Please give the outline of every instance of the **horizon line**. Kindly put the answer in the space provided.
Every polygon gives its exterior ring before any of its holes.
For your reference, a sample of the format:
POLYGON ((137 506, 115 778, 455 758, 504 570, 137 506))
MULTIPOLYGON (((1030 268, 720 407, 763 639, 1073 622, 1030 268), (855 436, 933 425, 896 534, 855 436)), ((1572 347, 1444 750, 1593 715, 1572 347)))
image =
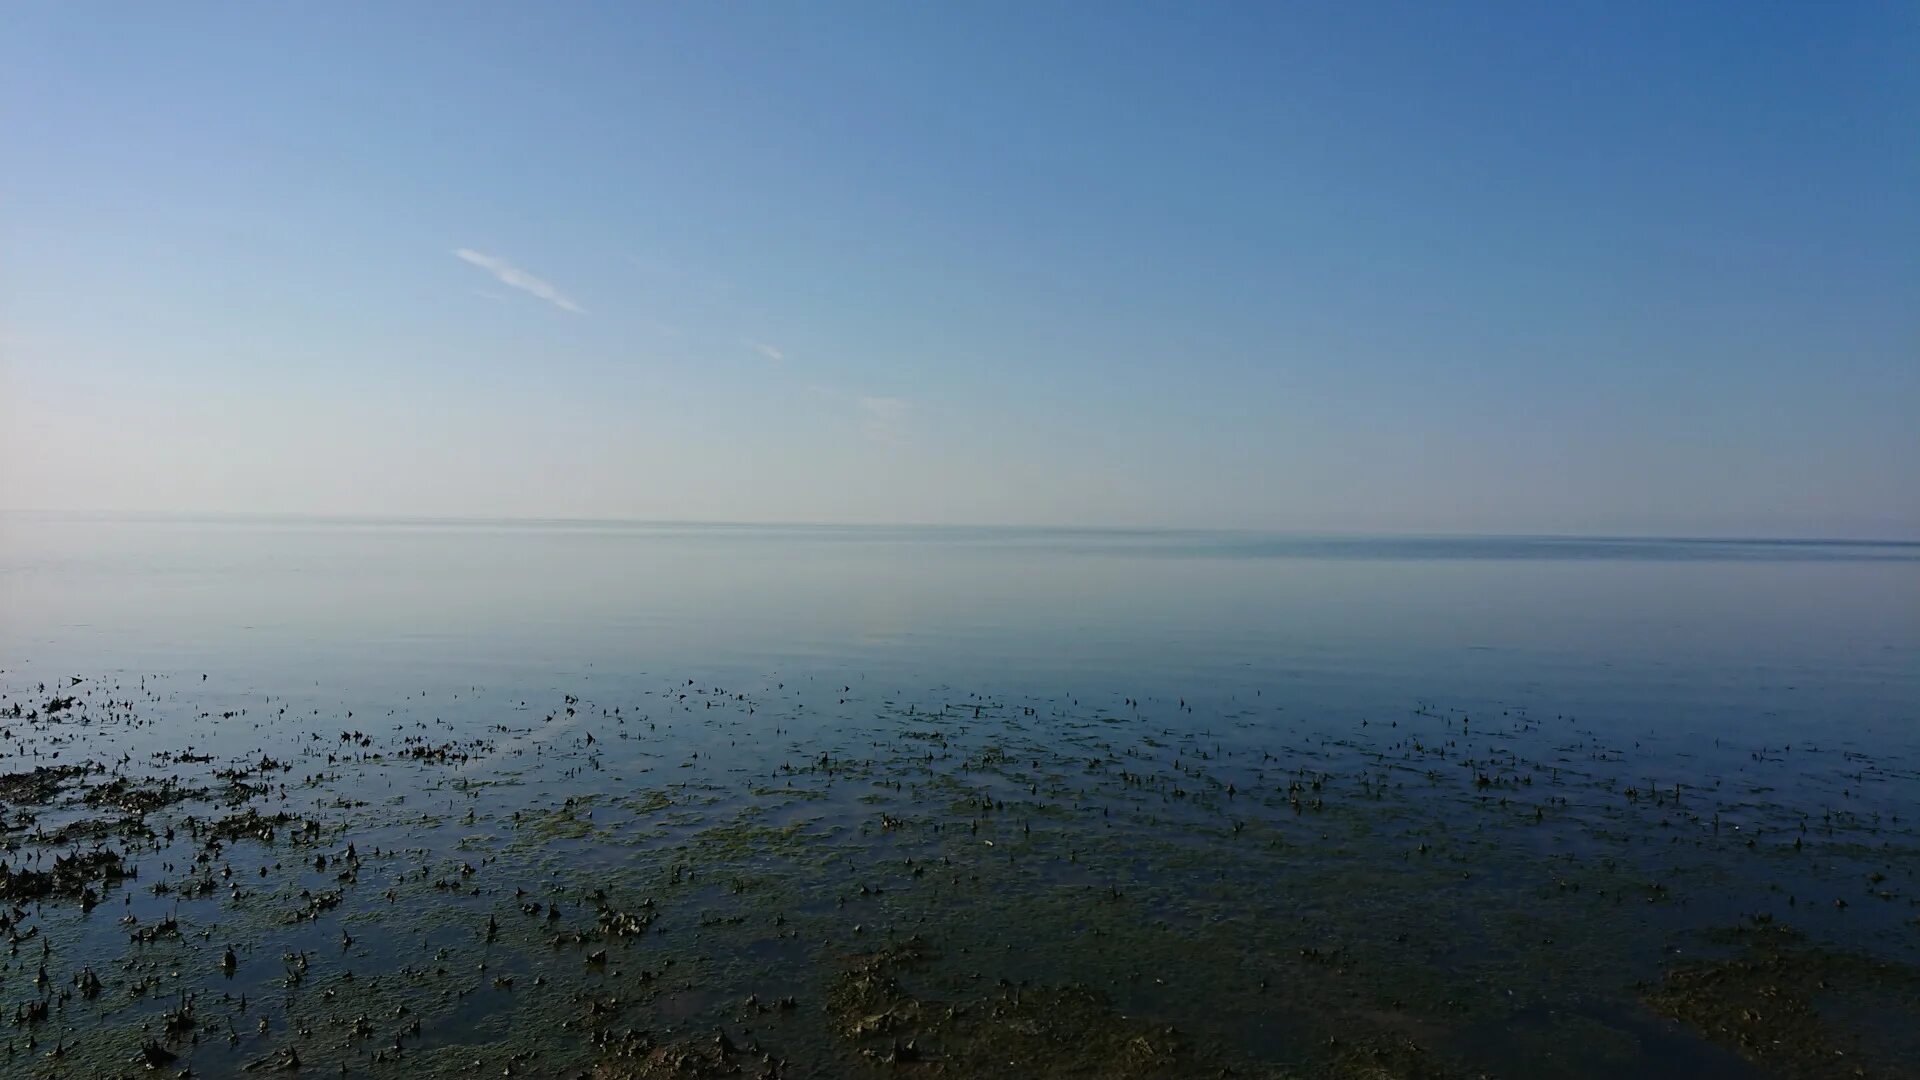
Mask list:
POLYGON ((895 529, 1109 533, 1188 533, 1260 535, 1323 538, 1470 539, 1556 540, 1835 545, 1920 546, 1920 537, 1813 535, 1700 534, 1386 529, 1316 529, 1258 526, 882 521, 844 522, 621 517, 498 515, 438 515, 296 511, 204 511, 54 510, 0 506, 0 517, 105 521, 254 522, 278 521, 317 524, 570 526, 621 526, 628 527, 857 530, 895 529))

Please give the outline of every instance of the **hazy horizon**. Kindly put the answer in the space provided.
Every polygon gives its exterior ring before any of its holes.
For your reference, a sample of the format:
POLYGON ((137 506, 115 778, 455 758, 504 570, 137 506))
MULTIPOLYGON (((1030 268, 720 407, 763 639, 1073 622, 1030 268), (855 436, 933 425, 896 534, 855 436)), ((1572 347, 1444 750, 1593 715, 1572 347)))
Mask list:
POLYGON ((1203 535, 1269 537, 1285 541, 1340 540, 1373 541, 1428 540, 1440 542, 1513 541, 1575 541, 1683 544, 1772 544, 1920 548, 1920 536, 1700 534, 1534 532, 1499 533, 1413 530, 1322 530, 1178 525, 1101 524, 1071 525, 988 522, 933 522, 714 520, 614 517, 484 515, 367 514, 318 512, 55 510, 0 507, 0 521, 11 519, 43 522, 177 524, 260 524, 369 526, 528 527, 695 530, 712 529, 831 531, 1074 534, 1203 535))
POLYGON ((1920 10, 1892 5, 1488 5, 1270 9, 904 8, 860 3, 813 9, 475 5, 452 22, 432 7, 21 6, 0 46, 0 119, 10 151, 0 171, 0 509, 50 513, 599 520, 669 523, 1252 529, 1279 532, 1914 540, 1920 525, 1920 10))

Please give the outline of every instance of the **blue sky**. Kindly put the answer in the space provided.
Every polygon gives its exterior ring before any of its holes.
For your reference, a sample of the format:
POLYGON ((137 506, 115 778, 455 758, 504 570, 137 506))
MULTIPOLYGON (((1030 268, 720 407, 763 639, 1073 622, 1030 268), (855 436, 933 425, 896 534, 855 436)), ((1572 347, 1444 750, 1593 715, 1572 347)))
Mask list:
POLYGON ((1920 536, 1920 8, 1899 4, 526 4, 54 5, 10 7, 0 70, 0 507, 51 509, 629 517, 654 519, 1187 525, 1342 530, 1920 536))

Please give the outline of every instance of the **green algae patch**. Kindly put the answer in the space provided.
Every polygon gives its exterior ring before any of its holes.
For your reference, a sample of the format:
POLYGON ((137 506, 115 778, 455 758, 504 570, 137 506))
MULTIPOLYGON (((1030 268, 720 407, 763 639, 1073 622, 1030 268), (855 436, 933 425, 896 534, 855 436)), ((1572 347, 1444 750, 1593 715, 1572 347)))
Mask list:
POLYGON ((1129 1080, 1187 1077, 1211 1070, 1176 1028, 1133 1021, 1117 1012, 1100 992, 1081 986, 1024 986, 1003 981, 988 994, 949 1002, 921 996, 902 981, 932 959, 932 949, 918 935, 894 945, 853 958, 828 994, 828 1010, 836 1032, 870 1068, 882 1069, 911 1064, 926 1075, 940 1077, 983 1077, 1004 1075, 1010 1063, 1018 1062, 1021 1075, 1036 1078, 1096 1077, 1129 1080))
POLYGON ((752 824, 744 813, 741 820, 705 829, 691 838, 695 850, 704 857, 730 861, 771 857, 799 860, 804 856, 825 854, 825 837, 813 831, 809 822, 801 821, 781 826, 752 824))
POLYGON ((1920 970, 1904 964, 1818 947, 1790 928, 1765 924, 1716 935, 1717 940, 1741 944, 1742 951, 1728 958, 1696 961, 1677 966, 1646 993, 1646 1002, 1655 1012, 1683 1023, 1779 1076, 1792 1078, 1843 1075, 1877 1075, 1890 1064, 1884 1044, 1906 1033, 1843 1021, 1839 1016, 1905 1016, 1907 1025, 1920 1011, 1920 970))
POLYGON ((657 789, 640 793, 620 800, 620 805, 637 814, 653 814, 663 812, 674 805, 674 800, 666 791, 657 789))
POLYGON ((583 840, 595 834, 596 826, 591 819, 577 814, 571 807, 523 819, 522 828, 528 838, 536 841, 583 840))
POLYGON ((828 798, 828 792, 814 788, 777 787, 758 787, 751 790, 753 796, 761 798, 788 798, 797 800, 820 801, 828 798))

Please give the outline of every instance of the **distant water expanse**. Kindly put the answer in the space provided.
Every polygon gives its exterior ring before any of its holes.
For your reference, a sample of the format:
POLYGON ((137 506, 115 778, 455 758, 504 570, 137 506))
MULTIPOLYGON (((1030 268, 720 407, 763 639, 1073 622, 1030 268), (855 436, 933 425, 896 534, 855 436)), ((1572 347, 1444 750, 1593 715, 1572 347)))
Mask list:
POLYGON ((1334 537, 1163 531, 715 526, 569 522, 109 519, 9 515, 0 527, 0 928, 23 945, 0 957, 0 998, 15 1020, 0 1072, 53 1080, 185 1067, 209 1077, 309 1070, 374 1076, 884 1077, 919 1062, 934 1076, 1377 1078, 1728 1076, 1916 1075, 1920 997, 1920 543, 1515 537, 1334 537))
POLYGON ((1597 721, 1753 732, 1816 730, 1865 738, 1914 739, 1920 722, 1920 543, 1828 540, 1352 536, 1088 529, 745 526, 460 520, 64 518, 0 515, 0 654, 10 664, 208 671, 261 683, 301 676, 374 686, 432 675, 455 683, 478 673, 547 680, 673 670, 729 678, 818 673, 1042 691, 1176 692, 1201 701, 1265 688, 1308 706, 1363 710, 1432 699, 1453 704, 1518 703, 1589 714, 1597 721))

